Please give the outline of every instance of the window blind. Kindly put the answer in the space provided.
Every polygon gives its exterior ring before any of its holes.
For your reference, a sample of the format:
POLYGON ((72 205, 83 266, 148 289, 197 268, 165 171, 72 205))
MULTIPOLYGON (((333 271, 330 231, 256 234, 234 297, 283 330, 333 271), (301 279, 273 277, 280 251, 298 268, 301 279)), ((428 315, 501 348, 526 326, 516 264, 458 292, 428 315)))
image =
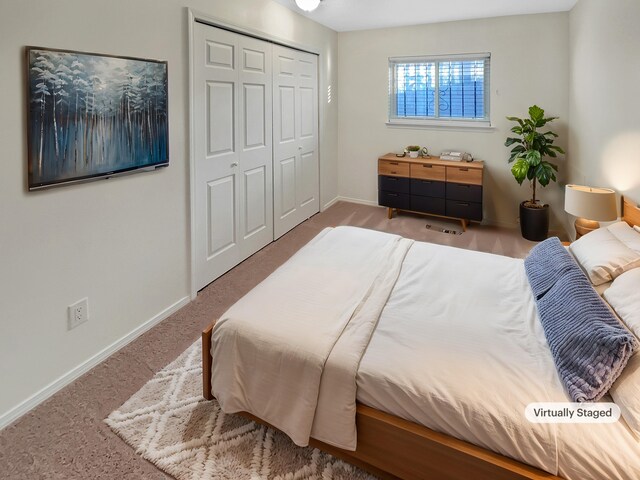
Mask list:
POLYGON ((431 57, 402 57, 389 59, 390 81, 390 118, 405 118, 483 120, 489 120, 488 94, 490 67, 490 54, 472 54, 431 57))

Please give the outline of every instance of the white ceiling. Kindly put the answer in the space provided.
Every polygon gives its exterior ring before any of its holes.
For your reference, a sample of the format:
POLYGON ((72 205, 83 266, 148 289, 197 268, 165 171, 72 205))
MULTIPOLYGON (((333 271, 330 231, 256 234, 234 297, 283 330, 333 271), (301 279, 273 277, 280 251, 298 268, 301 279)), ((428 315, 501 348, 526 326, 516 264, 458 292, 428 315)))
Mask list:
POLYGON ((572 9, 578 0, 323 0, 318 8, 312 12, 304 12, 297 7, 294 0, 275 0, 276 2, 317 22, 339 32, 357 30, 412 25, 512 15, 567 11, 572 9))

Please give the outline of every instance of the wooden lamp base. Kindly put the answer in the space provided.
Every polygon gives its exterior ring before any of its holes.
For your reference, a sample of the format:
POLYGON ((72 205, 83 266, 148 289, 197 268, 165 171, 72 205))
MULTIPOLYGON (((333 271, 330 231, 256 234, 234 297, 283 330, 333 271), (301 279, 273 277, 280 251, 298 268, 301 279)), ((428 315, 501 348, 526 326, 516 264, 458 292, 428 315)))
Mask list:
POLYGON ((598 221, 589 220, 581 217, 576 219, 574 224, 576 232, 576 239, 580 238, 581 236, 585 235, 590 232, 601 227, 598 221))

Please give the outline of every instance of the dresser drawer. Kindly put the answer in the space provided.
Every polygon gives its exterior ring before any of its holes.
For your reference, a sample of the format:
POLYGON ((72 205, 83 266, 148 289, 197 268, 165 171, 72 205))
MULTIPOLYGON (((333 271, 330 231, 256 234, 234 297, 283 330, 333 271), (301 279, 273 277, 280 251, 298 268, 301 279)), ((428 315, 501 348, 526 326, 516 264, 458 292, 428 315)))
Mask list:
POLYGON ((446 215, 453 217, 471 220, 480 221, 482 220, 482 203, 468 202, 453 200, 446 200, 446 215))
POLYGON ((469 184, 451 183, 447 182, 446 187, 446 198, 450 200, 456 200, 481 203, 482 201, 482 186, 469 184))
POLYGON ((482 185, 482 170, 477 168, 450 166, 446 166, 446 178, 447 182, 460 183, 467 184, 482 185))
POLYGON ((388 161, 384 160, 379 160, 378 165, 378 174, 381 175, 395 176, 408 177, 410 176, 410 167, 409 163, 403 162, 388 161))
POLYGON ((445 198, 439 198, 411 195, 411 210, 416 212, 429 213, 437 215, 445 215, 446 206, 445 205, 445 198))
POLYGON ((409 178, 401 177, 385 176, 379 175, 379 183, 378 187, 379 191, 384 191, 398 193, 410 193, 411 189, 411 179, 409 178))
POLYGON ((445 198, 445 182, 439 181, 411 178, 411 194, 424 196, 445 198))
POLYGON ((382 206, 401 209, 406 210, 410 210, 410 195, 405 193, 398 193, 382 191, 379 191, 379 198, 378 203, 382 206))
POLYGON ((411 177, 415 178, 442 181, 446 181, 446 169, 447 167, 439 165, 425 164, 411 164, 410 169, 411 177))

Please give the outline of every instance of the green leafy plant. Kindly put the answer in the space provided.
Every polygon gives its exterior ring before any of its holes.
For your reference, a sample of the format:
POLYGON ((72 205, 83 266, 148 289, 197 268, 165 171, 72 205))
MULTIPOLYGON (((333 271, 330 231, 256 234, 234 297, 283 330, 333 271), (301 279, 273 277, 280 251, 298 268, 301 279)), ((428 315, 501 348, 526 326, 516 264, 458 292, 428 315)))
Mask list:
POLYGON ((420 151, 421 147, 416 145, 410 145, 406 147, 406 150, 411 152, 412 151, 420 151))
POLYGON ((507 117, 507 119, 518 124, 510 129, 514 133, 520 137, 510 137, 505 140, 505 147, 515 145, 512 149, 508 162, 513 163, 511 171, 517 181, 521 186, 525 178, 531 182, 532 190, 532 199, 524 203, 526 207, 542 208, 536 198, 536 184, 538 183, 544 188, 552 181, 556 181, 556 174, 558 166, 545 160, 545 156, 555 158, 564 152, 562 148, 553 144, 558 135, 550 130, 542 133, 538 130, 559 117, 544 117, 544 110, 536 105, 529 107, 529 118, 507 117))

